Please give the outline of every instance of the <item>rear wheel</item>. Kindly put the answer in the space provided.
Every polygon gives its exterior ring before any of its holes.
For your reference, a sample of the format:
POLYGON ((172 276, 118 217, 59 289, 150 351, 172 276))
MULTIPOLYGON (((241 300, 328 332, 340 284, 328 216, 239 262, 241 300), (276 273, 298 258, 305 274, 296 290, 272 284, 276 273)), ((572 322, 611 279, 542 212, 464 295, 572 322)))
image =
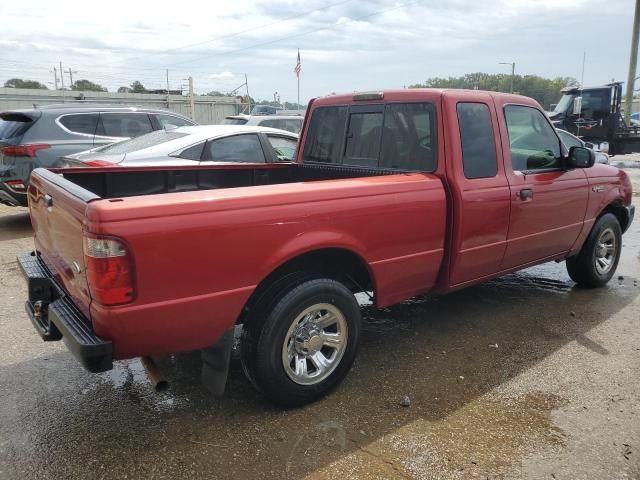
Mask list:
POLYGON ((620 257, 622 243, 620 223, 614 214, 607 213, 598 219, 581 250, 578 255, 567 259, 566 264, 568 273, 572 280, 581 285, 588 287, 600 287, 606 284, 613 276, 617 267, 620 257))
POLYGON ((241 347, 243 367, 256 386, 267 396, 277 404, 290 407, 306 404, 323 396, 340 383, 348 372, 356 356, 360 332, 360 309, 354 296, 343 284, 331 279, 313 279, 302 282, 286 293, 267 311, 258 310, 244 328, 241 347))

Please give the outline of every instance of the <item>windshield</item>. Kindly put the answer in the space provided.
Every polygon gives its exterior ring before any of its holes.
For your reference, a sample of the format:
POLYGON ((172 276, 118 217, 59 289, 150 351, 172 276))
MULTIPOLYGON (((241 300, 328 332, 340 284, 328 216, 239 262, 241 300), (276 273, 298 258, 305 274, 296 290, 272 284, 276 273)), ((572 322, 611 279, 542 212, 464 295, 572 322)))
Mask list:
POLYGON ((555 112, 562 113, 569 111, 571 108, 574 96, 568 94, 564 94, 556 106, 553 111, 555 112))
POLYGON ((106 146, 106 147, 99 149, 100 152, 108 154, 125 154, 162 144, 188 135, 185 133, 180 133, 173 131, 158 130, 141 136, 120 142, 106 146))
POLYGON ((3 140, 20 136, 24 134, 30 127, 32 123, 32 120, 25 116, 17 115, 5 115, 4 118, 0 117, 0 140, 3 140))

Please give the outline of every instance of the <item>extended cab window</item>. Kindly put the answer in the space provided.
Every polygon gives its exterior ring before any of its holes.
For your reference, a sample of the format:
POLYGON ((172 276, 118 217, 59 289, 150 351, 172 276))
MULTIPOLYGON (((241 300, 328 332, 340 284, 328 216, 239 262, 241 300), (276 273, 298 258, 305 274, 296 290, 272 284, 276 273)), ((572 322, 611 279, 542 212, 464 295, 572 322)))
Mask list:
POLYGON ((316 108, 312 115, 303 153, 304 161, 404 170, 433 171, 436 167, 436 143, 435 110, 431 103, 394 103, 385 105, 364 105, 325 107, 316 108))
POLYGON ((509 105, 504 108, 509 138, 512 163, 514 171, 528 171, 556 169, 561 167, 561 156, 560 141, 554 130, 542 112, 534 108, 526 106, 509 105))
POLYGON ((457 109, 463 160, 463 167, 465 178, 472 179, 494 177, 497 173, 497 161, 494 137, 491 120, 490 110, 486 104, 478 103, 457 103, 457 109))
POLYGON ((312 116, 306 140, 304 146, 303 159, 306 161, 332 163, 336 164, 341 162, 341 149, 344 136, 348 107, 344 106, 336 106, 334 107, 321 107, 314 110, 312 116))

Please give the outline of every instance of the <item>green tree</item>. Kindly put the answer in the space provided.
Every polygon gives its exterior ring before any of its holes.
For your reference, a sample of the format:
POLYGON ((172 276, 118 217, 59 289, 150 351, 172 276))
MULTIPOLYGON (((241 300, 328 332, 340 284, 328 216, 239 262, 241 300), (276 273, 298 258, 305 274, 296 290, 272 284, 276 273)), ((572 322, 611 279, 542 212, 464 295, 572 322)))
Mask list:
POLYGON ((136 80, 132 83, 131 84, 129 88, 131 93, 146 93, 147 89, 145 88, 141 82, 136 80))
MULTIPOLYGON (((477 72, 458 77, 434 77, 427 79, 424 83, 412 85, 408 88, 432 87, 437 88, 454 88, 509 92, 511 87, 511 74, 490 74, 477 72)), ((571 77, 558 77, 550 79, 534 75, 515 75, 513 79, 513 89, 515 93, 531 97, 538 101, 543 107, 549 109, 551 104, 556 103, 560 97, 560 90, 566 86, 578 84, 576 79, 571 77)))
POLYGON ((45 85, 37 81, 32 80, 28 80, 17 78, 13 78, 8 80, 4 83, 4 87, 12 88, 29 89, 48 89, 45 85))
POLYGON ((98 84, 85 79, 81 79, 74 82, 71 86, 71 90, 86 91, 107 92, 107 88, 104 87, 98 84))
POLYGON ((208 96, 218 96, 222 97, 227 96, 227 95, 221 92, 216 90, 213 90, 205 94, 208 96))
POLYGON ((118 94, 119 93, 131 93, 131 91, 130 87, 124 86, 122 86, 117 89, 118 94))

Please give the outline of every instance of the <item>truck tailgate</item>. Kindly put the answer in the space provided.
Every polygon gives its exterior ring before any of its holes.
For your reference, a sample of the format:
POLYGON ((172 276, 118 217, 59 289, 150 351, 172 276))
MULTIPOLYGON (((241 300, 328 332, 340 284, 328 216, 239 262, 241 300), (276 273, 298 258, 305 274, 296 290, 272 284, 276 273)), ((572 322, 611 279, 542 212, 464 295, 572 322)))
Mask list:
POLYGON ((41 259, 81 312, 90 319, 90 304, 91 300, 85 270, 83 247, 83 228, 86 204, 89 199, 86 190, 80 189, 76 192, 66 184, 59 182, 62 178, 51 172, 39 169, 32 174, 28 191, 29 207, 34 233, 35 247, 41 259))

